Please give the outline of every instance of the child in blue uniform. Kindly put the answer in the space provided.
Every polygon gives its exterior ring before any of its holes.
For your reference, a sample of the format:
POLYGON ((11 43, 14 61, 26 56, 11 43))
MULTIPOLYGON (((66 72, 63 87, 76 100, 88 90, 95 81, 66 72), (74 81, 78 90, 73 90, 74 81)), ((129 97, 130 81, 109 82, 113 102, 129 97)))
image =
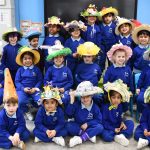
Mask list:
POLYGON ((30 132, 27 130, 25 120, 22 112, 19 108, 18 110, 18 99, 13 82, 11 78, 10 71, 9 73, 8 67, 5 71, 5 76, 4 95, 4 100, 3 98, 4 107, 0 112, 0 148, 9 149, 13 146, 17 147, 23 150, 25 150, 25 146, 24 142, 28 140, 30 136, 30 132))
POLYGON ((75 20, 71 22, 66 24, 64 27, 69 33, 70 33, 71 37, 67 39, 64 45, 66 47, 70 48, 72 52, 72 54, 67 56, 67 66, 69 67, 73 74, 74 74, 74 72, 76 68, 78 63, 78 59, 77 48, 79 45, 84 43, 84 41, 81 37, 80 34, 81 30, 86 30, 86 26, 84 26, 84 23, 81 23, 75 20))
POLYGON ((73 79, 71 71, 68 67, 65 66, 64 61, 66 55, 71 54, 71 50, 69 48, 65 48, 58 42, 57 44, 49 48, 48 49, 49 54, 47 58, 47 61, 49 61, 53 60, 54 65, 49 67, 45 75, 44 80, 44 85, 52 84, 53 87, 57 87, 61 93, 62 94, 64 95, 62 99, 62 100, 65 106, 66 105, 69 103, 69 90, 72 88, 73 84, 73 79))
MULTIPOLYGON (((64 43, 64 38, 59 34, 61 27, 65 24, 62 22, 60 22, 60 18, 56 17, 57 16, 53 16, 49 18, 48 19, 48 23, 44 24, 46 25, 44 26, 48 28, 48 31, 49 35, 45 37, 43 44, 43 45, 47 45, 51 46, 55 45, 55 42, 58 41, 60 41, 63 45, 64 43)), ((47 62, 46 59, 46 58, 48 55, 48 50, 46 50, 48 49, 44 50, 45 66, 45 71, 48 69, 49 65, 53 65, 52 64, 47 62)))
POLYGON ((130 98, 130 94, 127 89, 127 85, 126 85, 119 79, 112 83, 108 82, 109 83, 104 84, 104 88, 108 94, 108 98, 110 102, 111 103, 103 105, 102 109, 103 123, 104 129, 102 135, 103 140, 107 142, 110 142, 114 140, 116 142, 124 146, 128 146, 129 145, 129 141, 128 138, 130 138, 132 136, 134 127, 134 124, 132 120, 127 120, 123 121, 122 116, 123 110, 122 106, 122 102, 129 102, 130 98))
MULTIPOLYGON (((117 45, 113 45, 111 49, 108 51, 107 55, 109 59, 113 64, 109 67, 107 69, 104 76, 104 84, 108 82, 114 82, 116 80, 120 79, 128 86, 130 91, 133 93, 134 91, 133 79, 132 72, 130 68, 126 63, 128 60, 132 55, 132 49, 129 47, 125 45, 119 44, 115 44, 117 45)), ((126 103, 124 103, 124 111, 127 111, 128 109, 128 104, 126 103)))
POLYGON ((18 42, 21 38, 22 37, 22 33, 16 30, 18 29, 15 28, 9 28, 7 32, 6 32, 2 35, 2 39, 8 43, 5 47, 4 45, 3 51, 2 62, 8 69, 9 67, 12 77, 13 81, 15 80, 15 76, 17 71, 19 67, 19 66, 16 62, 15 60, 18 52, 18 50, 21 46, 22 45, 18 44, 18 42))
POLYGON ((18 70, 16 74, 15 83, 17 90, 18 97, 19 101, 19 108, 24 112, 29 120, 33 120, 33 116, 32 115, 28 109, 29 101, 31 100, 32 104, 33 102, 34 107, 38 107, 37 103, 40 98, 39 92, 43 82, 42 74, 39 68, 35 66, 39 61, 40 59, 40 54, 36 51, 35 51, 28 47, 22 47, 21 49, 20 47, 18 54, 16 58, 16 62, 21 66, 18 70))
POLYGON ((35 137, 34 143, 35 142, 41 142, 39 141, 48 142, 52 142, 52 141, 59 145, 64 146, 65 146, 65 142, 63 136, 65 136, 67 135, 67 131, 65 128, 65 123, 64 114, 62 110, 59 106, 59 104, 62 104, 60 93, 58 90, 58 88, 53 88, 49 86, 45 86, 44 88, 44 92, 41 95, 42 106, 39 109, 36 116, 35 123, 35 128, 33 132, 35 137))
POLYGON ((70 147, 74 147, 74 146, 82 143, 88 140, 89 140, 93 143, 96 143, 96 135, 98 135, 102 133, 103 129, 102 120, 102 116, 100 110, 96 104, 95 105, 92 99, 92 96, 97 93, 101 93, 103 91, 98 87, 94 87, 89 81, 85 81, 80 83, 75 91, 70 92, 70 98, 71 96, 70 103, 67 107, 66 110, 67 115, 74 118, 74 121, 71 121, 67 123, 67 129, 69 134, 74 136, 74 137, 70 139, 69 145, 70 147), (79 96, 81 97, 81 101, 79 100, 75 100, 75 96, 79 96))
POLYGON ((148 87, 145 92, 144 95, 144 101, 147 105, 143 111, 140 121, 140 123, 137 127, 135 131, 134 136, 135 140, 139 141, 138 142, 137 147, 137 149, 141 149, 149 145, 150 145, 150 87, 148 87))

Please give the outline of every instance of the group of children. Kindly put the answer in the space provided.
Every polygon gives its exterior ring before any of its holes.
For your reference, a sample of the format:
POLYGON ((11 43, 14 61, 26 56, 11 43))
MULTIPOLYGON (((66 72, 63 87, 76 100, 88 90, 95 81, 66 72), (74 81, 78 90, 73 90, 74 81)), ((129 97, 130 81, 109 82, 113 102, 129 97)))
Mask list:
MULTIPOLYGON (((140 121, 140 125, 136 128, 135 134, 135 138, 138 142, 137 148, 140 149, 150 144, 150 130, 149 91, 150 82, 149 78, 150 50, 149 46, 150 40, 150 25, 141 25, 136 27, 130 20, 123 18, 114 19, 118 14, 117 10, 111 7, 105 8, 98 12, 95 6, 90 4, 81 14, 85 19, 85 23, 75 20, 65 24, 56 16, 51 17, 45 25, 48 29, 49 35, 44 40, 43 44, 40 48, 38 44, 40 33, 36 31, 30 31, 26 36, 29 42, 29 46, 22 46, 17 43, 22 38, 22 33, 13 28, 4 33, 2 37, 8 43, 0 54, 1 63, 0 66, 0 104, 4 103, 4 107, 0 113, 0 140, 0 147, 9 149, 12 145, 24 149, 25 146, 24 141, 28 140, 30 134, 26 127, 23 115, 25 115, 29 120, 33 120, 34 118, 29 109, 29 104, 32 103, 33 107, 37 108, 37 113, 35 119, 35 128, 33 132, 35 136, 35 142, 43 141, 44 142, 54 142, 59 145, 65 146, 64 136, 69 135, 75 136, 70 139, 69 146, 71 147, 89 140, 94 143, 96 142, 96 135, 100 135, 104 141, 110 142, 114 140, 124 146, 129 146, 129 138, 133 135, 134 124, 132 120, 122 120, 122 114, 128 110, 128 105, 130 98, 136 91, 137 97, 137 108, 140 113, 143 113, 140 121), (16 87, 17 95, 7 98, 5 92, 8 85, 13 84, 12 80, 4 89, 4 68, 9 68, 11 75, 16 87), (102 75, 103 69, 106 69, 103 79, 105 93, 98 87, 98 83, 102 75), (62 27, 70 34, 70 38, 66 39, 59 34, 62 27), (141 73, 138 83, 135 88, 134 81, 134 76, 141 73), (107 56, 109 67, 105 68, 106 55, 107 56), (44 83, 44 90, 42 93, 42 86, 44 83)), ((7 74, 5 74, 5 83, 7 83, 7 74)))

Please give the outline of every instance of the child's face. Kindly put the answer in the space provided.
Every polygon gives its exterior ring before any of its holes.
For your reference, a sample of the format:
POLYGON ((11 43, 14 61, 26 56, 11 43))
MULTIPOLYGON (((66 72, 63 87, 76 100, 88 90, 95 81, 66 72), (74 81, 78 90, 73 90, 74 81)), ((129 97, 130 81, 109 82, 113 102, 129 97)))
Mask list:
POLYGON ((24 66, 29 67, 32 65, 33 65, 33 58, 29 55, 25 54, 22 60, 22 62, 24 66))
POLYGON ((116 53, 114 55, 115 64, 121 66, 123 66, 126 60, 126 53, 123 51, 116 51, 116 53))
POLYGON ((60 66, 63 64, 64 60, 64 56, 58 56, 54 58, 54 64, 59 67, 60 66))
POLYGON ((119 28, 120 33, 123 35, 127 35, 131 33, 131 31, 132 27, 128 24, 122 24, 119 28))
POLYGON ((44 108, 45 108, 47 112, 54 112, 56 109, 58 105, 57 101, 54 99, 48 99, 50 100, 45 100, 44 104, 44 108))
POLYGON ((11 116, 14 115, 17 110, 18 106, 18 104, 16 103, 5 103, 4 105, 5 111, 6 109, 7 114, 11 116))
POLYGON ((115 92, 115 94, 110 97, 111 101, 111 104, 117 106, 121 103, 121 100, 122 98, 120 94, 121 93, 115 92))
POLYGON ((113 15, 110 13, 108 14, 107 14, 103 16, 103 20, 105 24, 110 24, 111 23, 113 19, 113 15))
POLYGON ((76 30, 75 28, 73 32, 71 32, 71 36, 76 39, 78 39, 80 36, 80 29, 76 28, 76 30))
POLYGON ((150 39, 150 37, 149 36, 145 34, 142 34, 138 36, 138 40, 141 45, 147 45, 149 43, 150 39))
POLYGON ((94 60, 93 56, 83 56, 83 59, 84 63, 89 64, 93 63, 93 58, 94 60))
POLYGON ((91 105, 92 101, 92 96, 90 95, 88 96, 82 96, 81 99, 81 103, 87 107, 91 105))
POLYGON ((48 30, 51 35, 54 35, 58 33, 60 29, 57 25, 49 25, 48 30))
POLYGON ((8 38, 9 42, 11 45, 15 45, 17 43, 18 39, 18 35, 16 34, 10 34, 8 38))
POLYGON ((97 19, 97 17, 93 16, 88 16, 87 19, 89 25, 91 25, 95 24, 95 23, 97 19))
POLYGON ((30 45, 35 48, 38 46, 39 38, 34 38, 30 41, 30 45))

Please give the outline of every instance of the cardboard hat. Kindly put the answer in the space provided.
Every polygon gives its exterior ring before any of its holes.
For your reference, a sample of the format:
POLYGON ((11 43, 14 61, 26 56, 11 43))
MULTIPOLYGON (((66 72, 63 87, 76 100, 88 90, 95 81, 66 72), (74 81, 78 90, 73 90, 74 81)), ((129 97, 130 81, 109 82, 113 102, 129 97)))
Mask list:
POLYGON ((8 30, 2 34, 2 39, 5 41, 7 41, 7 36, 12 33, 16 33, 21 36, 20 37, 24 36, 23 35, 21 32, 17 31, 17 30, 14 26, 13 28, 11 27, 9 28, 8 29, 8 30))
POLYGON ((13 98, 17 101, 18 101, 18 98, 14 84, 9 70, 10 69, 6 68, 4 74, 4 90, 3 101, 4 103, 7 102, 8 99, 13 98))
POLYGON ((109 13, 113 13, 115 18, 117 15, 118 17, 118 10, 112 7, 107 7, 109 8, 103 7, 101 11, 100 10, 101 17, 100 15, 99 19, 102 20, 102 17, 105 15, 109 13))
POLYGON ((144 52, 143 57, 143 59, 149 61, 150 61, 150 48, 149 48, 144 52))
POLYGON ((115 29, 115 33, 118 35, 120 34, 119 27, 124 24, 127 24, 131 25, 132 29, 134 29, 134 24, 129 20, 125 18, 120 18, 118 21, 118 23, 115 29))
POLYGON ((82 44, 80 44, 77 48, 77 53, 81 56, 94 56, 98 54, 100 50, 100 49, 97 45, 92 42, 86 42, 82 44))
POLYGON ((127 46, 122 44, 122 43, 118 44, 113 45, 111 49, 107 52, 107 56, 109 60, 113 63, 115 62, 114 57, 115 50, 116 51, 120 49, 125 51, 126 55, 126 61, 129 60, 129 59, 132 55, 132 49, 131 48, 127 46))
POLYGON ((39 37, 41 34, 41 32, 39 32, 36 30, 32 30, 30 31, 26 34, 25 39, 29 39, 33 37, 39 37))
POLYGON ((21 58, 22 54, 24 54, 26 52, 31 52, 34 56, 33 63, 36 64, 38 63, 40 59, 40 55, 38 51, 34 50, 33 50, 30 48, 26 46, 21 47, 18 51, 18 53, 16 57, 16 63, 21 66, 23 66, 23 64, 21 58))
POLYGON ((90 81, 84 81, 80 83, 77 87, 77 88, 75 92, 75 96, 85 96, 97 94, 99 93, 103 93, 103 90, 101 88, 94 86, 93 85, 90 81))
POLYGON ((48 18, 48 23, 47 23, 43 26, 48 27, 50 25, 58 25, 63 26, 65 24, 59 20, 61 19, 56 16, 51 16, 53 17, 48 18))
POLYGON ((126 84, 125 85, 121 79, 119 79, 111 83, 109 82, 108 81, 105 85, 104 83, 104 88, 107 93, 108 91, 108 95, 110 102, 111 100, 110 99, 109 92, 112 90, 117 92, 121 94, 122 98, 122 102, 129 102, 130 100, 130 91, 129 93, 128 88, 126 84))
MULTIPOLYGON (((145 30, 149 32, 150 32, 150 25, 144 24, 141 25, 135 28, 134 29, 132 33, 132 37, 133 41, 137 44, 140 44, 138 40, 138 37, 137 36, 140 31, 145 30)), ((150 45, 150 41, 149 39, 149 43, 150 45)))
POLYGON ((144 103, 150 103, 150 87, 148 87, 144 93, 144 103))
POLYGON ((99 17, 100 15, 100 14, 97 10, 96 6, 91 4, 90 4, 87 9, 85 9, 79 14, 83 17, 85 17, 92 16, 99 17))

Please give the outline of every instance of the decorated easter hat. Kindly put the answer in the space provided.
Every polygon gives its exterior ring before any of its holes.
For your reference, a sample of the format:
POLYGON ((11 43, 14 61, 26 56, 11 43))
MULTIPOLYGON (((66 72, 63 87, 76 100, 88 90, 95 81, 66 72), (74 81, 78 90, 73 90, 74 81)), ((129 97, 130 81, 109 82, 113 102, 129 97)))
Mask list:
POLYGON ((48 24, 47 22, 44 26, 48 27, 50 25, 58 25, 63 26, 65 24, 59 20, 61 19, 56 16, 51 16, 53 17, 48 18, 48 24))
POLYGON ((120 18, 118 21, 118 23, 115 29, 115 32, 118 36, 120 34, 119 27, 123 24, 127 24, 131 25, 132 29, 134 29, 134 27, 133 23, 129 20, 125 18, 120 18))
POLYGON ((90 81, 84 81, 80 83, 77 87, 77 88, 75 92, 75 96, 85 96, 97 94, 99 93, 103 93, 103 90, 101 88, 94 86, 93 85, 90 81))
POLYGON ((150 56, 150 48, 149 48, 144 52, 143 57, 143 59, 149 61, 150 59, 149 60, 150 56))
MULTIPOLYGON (((135 28, 134 29, 132 33, 132 36, 133 40, 136 44, 140 44, 138 40, 138 36, 137 38, 139 32, 143 30, 150 32, 150 25, 144 24, 141 25, 135 28)), ((150 41, 149 39, 149 43, 150 45, 150 41)))
POLYGON ((126 62, 132 55, 132 49, 131 48, 127 46, 122 44, 122 43, 118 44, 113 45, 111 49, 107 52, 107 56, 109 60, 110 60, 113 64, 115 60, 114 59, 114 55, 115 51, 120 50, 124 50, 126 54, 126 62))
POLYGON ((18 98, 14 84, 9 70, 8 68, 5 69, 4 78, 4 89, 3 102, 5 103, 10 99, 12 98, 16 100, 16 102, 18 102, 18 98))
POLYGON ((119 79, 111 83, 109 82, 108 81, 105 85, 104 83, 104 88, 107 93, 108 91, 108 97, 110 101, 110 99, 109 92, 112 91, 112 90, 117 92, 121 94, 122 98, 122 102, 129 102, 130 100, 130 91, 129 93, 128 88, 126 84, 125 85, 121 79, 119 79))
POLYGON ((144 103, 150 103, 150 86, 149 86, 144 93, 144 103))
POLYGON ((23 66, 22 59, 21 61, 21 56, 26 52, 30 52, 34 55, 34 59, 33 60, 34 64, 37 64, 38 63, 40 59, 40 55, 38 51, 34 50, 33 50, 30 48, 26 46, 21 47, 18 51, 18 53, 16 57, 16 63, 21 66, 23 66))
POLYGON ((21 38, 23 35, 21 32, 17 31, 17 29, 15 27, 11 28, 13 27, 9 28, 8 29, 8 30, 2 34, 2 38, 4 41, 8 41, 7 40, 8 35, 12 33, 17 33, 21 38))
POLYGON ((61 41, 58 41, 54 43, 56 44, 48 48, 48 55, 46 59, 48 61, 49 61, 58 56, 62 56, 61 55, 65 56, 71 54, 71 49, 69 48, 64 48, 63 44, 62 46, 60 42, 61 41))
POLYGON ((100 49, 97 45, 92 42, 86 42, 82 44, 80 44, 77 48, 77 53, 81 56, 94 56, 98 54, 100 50, 100 49))
POLYGON ((100 14, 97 10, 96 6, 92 4, 90 4, 87 9, 85 9, 79 14, 83 17, 85 17, 92 16, 99 17, 100 15, 100 14))
POLYGON ((38 37, 38 39, 41 34, 41 33, 36 30, 32 30, 30 31, 26 34, 25 39, 32 39, 38 37))

